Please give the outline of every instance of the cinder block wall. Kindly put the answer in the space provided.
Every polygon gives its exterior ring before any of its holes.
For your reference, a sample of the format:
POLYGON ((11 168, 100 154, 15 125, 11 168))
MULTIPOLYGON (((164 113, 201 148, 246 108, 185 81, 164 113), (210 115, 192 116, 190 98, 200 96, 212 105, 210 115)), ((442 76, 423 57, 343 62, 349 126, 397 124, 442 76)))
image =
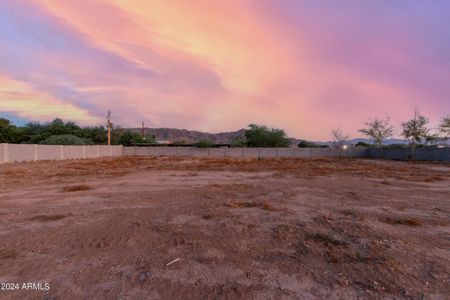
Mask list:
POLYGON ((226 148, 210 148, 180 147, 123 147, 123 156, 175 156, 198 157, 224 157, 247 158, 265 158, 288 157, 308 158, 329 157, 359 157, 368 157, 368 150, 361 147, 352 147, 341 151, 327 148, 226 148))
POLYGON ((121 145, 115 146, 106 146, 102 145, 88 146, 70 146, 48 145, 18 144, 0 144, 0 163, 16 162, 29 161, 50 160, 75 159, 92 158, 100 157, 121 156, 123 155, 123 148, 121 145))
MULTIPOLYGON (((52 160, 92 158, 103 157, 134 156, 175 156, 198 157, 234 157, 238 158, 279 157, 317 158, 322 157, 358 157, 381 158, 381 153, 379 149, 367 149, 360 147, 351 147, 342 151, 333 149, 323 148, 208 148, 204 149, 189 147, 130 147, 98 145, 88 146, 68 146, 46 145, 14 144, 0 144, 0 163, 27 161, 52 160)), ((384 159, 401 160, 406 160, 411 157, 416 160, 431 161, 443 161, 450 162, 450 148, 434 149, 429 148, 423 149, 420 148, 415 150, 414 155, 411 154, 409 149, 384 149, 384 159)))
POLYGON ((4 157, 2 156, 4 156, 3 152, 4 144, 0 144, 0 164, 3 163, 4 157))

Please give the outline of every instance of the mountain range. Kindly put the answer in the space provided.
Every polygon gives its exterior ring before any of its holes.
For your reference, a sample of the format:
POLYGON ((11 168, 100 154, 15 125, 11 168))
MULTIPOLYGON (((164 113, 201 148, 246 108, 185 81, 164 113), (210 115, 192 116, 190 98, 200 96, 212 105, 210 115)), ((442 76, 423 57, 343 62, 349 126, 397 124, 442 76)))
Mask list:
MULTIPOLYGON (((203 140, 207 140, 213 143, 218 144, 230 144, 234 138, 240 137, 244 135, 245 129, 241 129, 236 131, 229 132, 215 133, 211 133, 189 130, 184 129, 164 128, 150 128, 144 127, 144 135, 153 135, 157 141, 183 142, 188 143, 194 143, 203 140)), ((133 131, 131 132, 141 133, 141 128, 129 128, 128 130, 133 131)))
MULTIPOLYGON (((241 129, 236 131, 216 133, 209 133, 184 129, 166 128, 152 128, 144 127, 144 135, 154 135, 157 141, 181 142, 190 143, 194 143, 203 140, 208 140, 216 144, 230 144, 234 139, 244 135, 245 129, 241 129)), ((408 142, 401 139, 391 138, 385 140, 384 143, 388 145, 391 144, 405 144, 408 142)), ((361 142, 370 143, 370 139, 364 138, 355 138, 346 141, 346 144, 354 144, 361 142)), ((291 144, 296 146, 303 139, 294 138, 290 138, 291 144)), ((333 141, 315 141, 315 143, 325 145, 331 145, 333 141)), ((138 133, 141 133, 141 128, 128 128, 127 130, 138 133)))

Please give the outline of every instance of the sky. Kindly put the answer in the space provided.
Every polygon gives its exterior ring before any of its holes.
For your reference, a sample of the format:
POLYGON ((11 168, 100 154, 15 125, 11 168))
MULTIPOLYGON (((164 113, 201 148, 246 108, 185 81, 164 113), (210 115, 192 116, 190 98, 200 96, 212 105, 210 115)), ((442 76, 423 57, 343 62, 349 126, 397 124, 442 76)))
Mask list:
POLYGON ((181 128, 212 132, 233 131, 254 123, 285 129, 289 136, 314 140, 329 140, 331 128, 339 127, 352 137, 361 137, 358 131, 368 119, 390 115, 398 137, 400 123, 410 117, 416 109, 429 118, 433 128, 442 116, 450 113, 450 0, 377 0, 232 0, 13 0, 0 0, 0 115, 20 124, 30 121, 49 121, 57 117, 87 125, 104 124, 107 110, 112 112, 113 123, 125 127, 139 127, 143 120, 147 127, 181 128))

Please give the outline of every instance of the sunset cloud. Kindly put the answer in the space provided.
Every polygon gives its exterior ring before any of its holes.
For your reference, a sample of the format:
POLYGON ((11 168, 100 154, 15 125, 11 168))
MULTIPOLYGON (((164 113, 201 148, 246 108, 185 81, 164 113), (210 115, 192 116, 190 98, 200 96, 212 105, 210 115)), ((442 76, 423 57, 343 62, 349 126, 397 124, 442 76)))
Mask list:
POLYGON ((5 74, 0 82, 0 113, 12 113, 30 120, 40 120, 61 117, 94 124, 102 123, 106 110, 112 110, 115 123, 124 126, 138 126, 141 120, 154 127, 173 127, 213 131, 235 130, 255 122, 283 128, 292 136, 314 139, 327 139, 331 127, 340 126, 352 135, 357 135, 357 129, 369 118, 390 113, 396 125, 417 108, 434 120, 450 111, 450 60, 450 36, 448 31, 450 6, 446 1, 420 2, 404 4, 387 1, 346 1, 336 4, 325 1, 264 0, 258 1, 211 1, 207 0, 147 1, 101 0, 94 1, 18 0, 3 3, 0 9, 0 73, 5 74))
POLYGON ((32 88, 25 83, 10 79, 5 76, 0 74, 0 111, 7 113, 11 113, 23 118, 36 119, 44 121, 51 121, 57 116, 66 120, 75 120, 85 124, 90 124, 101 121, 98 118, 91 116, 87 110, 81 109, 62 100, 56 99, 50 95, 33 90, 32 88))

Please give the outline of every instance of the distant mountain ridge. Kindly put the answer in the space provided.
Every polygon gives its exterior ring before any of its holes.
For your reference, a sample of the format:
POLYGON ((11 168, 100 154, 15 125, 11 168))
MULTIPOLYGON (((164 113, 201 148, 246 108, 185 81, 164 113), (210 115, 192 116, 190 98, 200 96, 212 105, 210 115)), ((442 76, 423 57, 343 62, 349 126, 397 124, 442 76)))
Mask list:
MULTIPOLYGON (((150 128, 144 127, 144 134, 153 135, 155 136, 156 140, 161 141, 180 142, 184 141, 186 143, 194 143, 203 140, 208 140, 216 144, 228 144, 232 142, 234 138, 240 137, 244 135, 245 129, 241 129, 236 131, 228 132, 215 133, 211 133, 189 130, 184 129, 166 128, 150 128)), ((130 131, 139 133, 141 132, 141 128, 129 128, 130 131)))
MULTIPOLYGON (((235 131, 216 133, 211 133, 191 130, 171 128, 151 128, 145 127, 143 132, 147 135, 154 135, 157 141, 162 141, 177 142, 194 143, 203 140, 208 140, 216 144, 230 144, 235 139, 244 135, 246 129, 240 129, 235 131)), ((407 141, 401 139, 391 138, 385 140, 384 144, 388 145, 393 144, 407 144, 407 141)), ((372 140, 365 138, 355 138, 346 141, 346 144, 354 144, 361 142, 370 143, 372 140)), ((289 138, 293 146, 297 146, 302 139, 293 138, 289 138)), ((322 145, 332 145, 333 141, 312 141, 315 143, 322 145)), ((133 132, 140 133, 142 128, 128 128, 125 130, 129 130, 133 132)))
MULTIPOLYGON (((408 142, 406 140, 394 138, 391 138, 383 140, 383 144, 387 145, 396 144, 408 144, 408 142)), ((369 143, 369 144, 374 142, 370 139, 366 138, 353 138, 355 139, 350 139, 345 142, 345 144, 352 145, 359 143, 357 142, 369 143)), ((333 143, 332 141, 328 141, 324 142, 320 141, 318 141, 314 143, 325 145, 332 145, 333 143)))

